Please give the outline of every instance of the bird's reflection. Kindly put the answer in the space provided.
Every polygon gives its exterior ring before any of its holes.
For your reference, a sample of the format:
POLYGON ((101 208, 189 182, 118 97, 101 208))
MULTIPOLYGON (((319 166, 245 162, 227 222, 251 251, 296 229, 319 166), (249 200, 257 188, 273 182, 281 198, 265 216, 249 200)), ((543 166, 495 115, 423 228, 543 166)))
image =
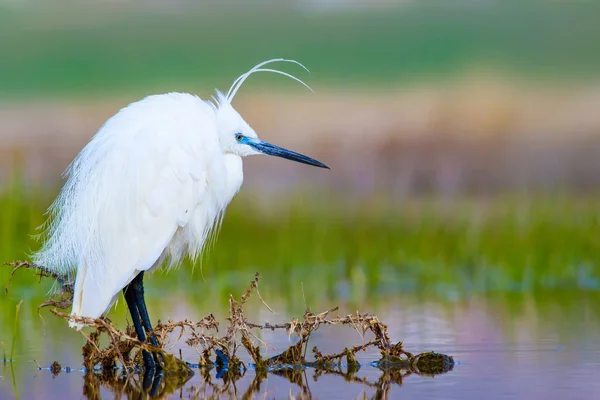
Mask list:
POLYGON ((83 395, 89 399, 101 399, 101 389, 107 390, 115 394, 115 398, 139 399, 154 398, 165 398, 182 388, 191 377, 193 375, 183 376, 164 375, 154 370, 149 370, 142 374, 104 373, 99 373, 91 371, 86 373, 84 377, 83 395))

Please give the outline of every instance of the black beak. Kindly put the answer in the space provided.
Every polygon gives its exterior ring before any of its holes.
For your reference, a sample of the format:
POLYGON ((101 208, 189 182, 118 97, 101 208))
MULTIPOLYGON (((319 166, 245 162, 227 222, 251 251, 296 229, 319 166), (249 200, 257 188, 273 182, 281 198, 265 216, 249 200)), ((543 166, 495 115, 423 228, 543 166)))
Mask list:
POLYGON ((263 141, 257 140, 253 140, 246 143, 256 150, 264 154, 279 157, 298 162, 305 164, 314 166, 322 168, 330 169, 328 166, 312 158, 280 147, 263 141))

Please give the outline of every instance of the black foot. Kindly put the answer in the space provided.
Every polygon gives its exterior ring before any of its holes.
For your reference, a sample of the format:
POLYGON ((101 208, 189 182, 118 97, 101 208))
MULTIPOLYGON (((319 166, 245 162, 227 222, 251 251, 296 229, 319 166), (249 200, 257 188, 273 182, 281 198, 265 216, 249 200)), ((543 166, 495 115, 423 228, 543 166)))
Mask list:
POLYGON ((157 369, 157 365, 161 365, 156 362, 156 354, 151 354, 147 351, 143 349, 142 355, 143 353, 144 367, 145 371, 151 371, 155 372, 157 369))

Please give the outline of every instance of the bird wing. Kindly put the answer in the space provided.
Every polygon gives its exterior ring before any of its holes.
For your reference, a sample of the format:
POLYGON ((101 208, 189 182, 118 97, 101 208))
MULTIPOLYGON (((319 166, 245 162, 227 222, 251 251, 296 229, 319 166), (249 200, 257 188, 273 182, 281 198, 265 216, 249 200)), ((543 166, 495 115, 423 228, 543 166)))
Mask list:
MULTIPOLYGON (((129 114, 122 112, 108 122, 90 143, 94 154, 72 170, 72 177, 80 180, 77 193, 80 203, 74 212, 87 213, 79 219, 87 221, 78 227, 82 235, 80 247, 80 259, 75 288, 73 315, 99 317, 110 305, 111 301, 139 272, 150 269, 165 258, 167 248, 178 231, 186 229, 196 208, 205 200, 207 192, 207 171, 215 166, 214 154, 221 154, 216 127, 205 107, 193 103, 199 110, 176 109, 171 113, 159 113, 153 118, 149 116, 141 122, 135 118, 135 111, 145 114, 150 110, 130 110, 129 114)), ((201 242, 203 238, 182 237, 176 254, 168 253, 175 263, 186 253, 186 243, 194 239, 201 242)))

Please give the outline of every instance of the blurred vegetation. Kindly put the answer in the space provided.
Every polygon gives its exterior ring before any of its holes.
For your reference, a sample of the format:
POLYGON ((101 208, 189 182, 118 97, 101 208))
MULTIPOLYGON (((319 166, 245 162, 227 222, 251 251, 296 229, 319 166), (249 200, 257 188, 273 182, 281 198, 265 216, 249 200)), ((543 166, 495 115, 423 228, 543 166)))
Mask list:
POLYGON ((311 82, 320 81, 328 85, 383 86, 391 81, 407 81, 460 72, 466 68, 492 68, 538 78, 575 79, 597 77, 600 70, 600 54, 597 50, 597 39, 600 35, 600 2, 552 2, 533 0, 506 0, 499 2, 451 2, 430 0, 411 2, 393 7, 354 8, 349 6, 336 12, 320 12, 300 7, 300 2, 225 2, 221 5, 193 4, 155 8, 134 3, 122 8, 111 4, 33 2, 28 5, 0 3, 0 98, 37 95, 96 94, 131 91, 145 93, 163 90, 191 91, 200 87, 227 88, 235 76, 256 62, 275 57, 289 57, 300 60, 313 71, 311 82))
MULTIPOLYGON (((502 196, 491 199, 417 199, 394 202, 375 198, 351 204, 328 200, 326 207, 301 196, 285 207, 273 208, 253 204, 251 195, 236 197, 228 210, 220 235, 190 276, 189 272, 160 275, 148 281, 160 280, 161 284, 188 287, 208 281, 224 300, 231 291, 239 290, 256 271, 264 275, 264 285, 274 285, 283 293, 296 290, 299 282, 311 282, 305 289, 310 298, 327 300, 343 298, 361 301, 367 292, 370 296, 412 292, 454 299, 498 291, 532 291, 550 289, 599 289, 600 267, 597 261, 600 245, 600 218, 597 195, 579 199, 556 196, 527 198, 502 196), (349 282, 352 291, 344 295, 339 286, 349 282)), ((50 202, 49 195, 25 191, 18 183, 0 198, 0 252, 3 262, 21 259, 39 245, 30 237, 44 221, 43 212, 50 202)), ((14 290, 23 298, 46 294, 26 279, 17 281, 14 290)), ((0 280, 6 281, 9 269, 0 269, 0 280)))

